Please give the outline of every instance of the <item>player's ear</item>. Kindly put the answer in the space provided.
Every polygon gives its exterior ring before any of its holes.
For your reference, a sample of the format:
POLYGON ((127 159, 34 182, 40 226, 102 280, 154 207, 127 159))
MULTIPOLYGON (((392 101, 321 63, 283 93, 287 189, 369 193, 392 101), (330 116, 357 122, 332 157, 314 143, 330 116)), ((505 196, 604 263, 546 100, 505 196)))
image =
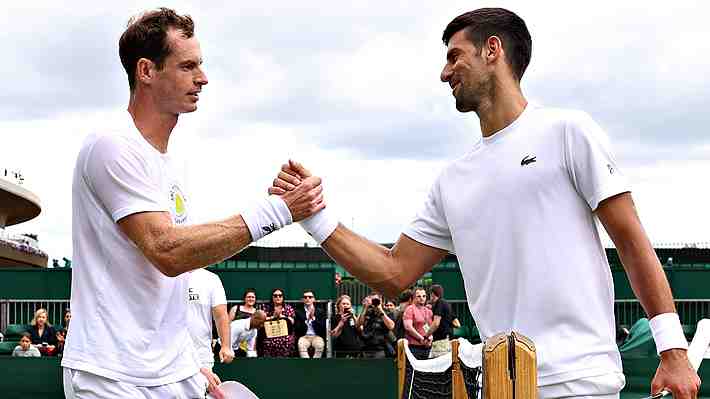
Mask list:
POLYGON ((146 58, 141 58, 137 61, 136 72, 136 80, 146 85, 150 85, 155 77, 157 70, 156 66, 154 62, 146 58))
POLYGON ((494 35, 489 37, 484 44, 482 51, 485 57, 489 62, 493 62, 503 55, 503 51, 502 42, 499 37, 494 35))

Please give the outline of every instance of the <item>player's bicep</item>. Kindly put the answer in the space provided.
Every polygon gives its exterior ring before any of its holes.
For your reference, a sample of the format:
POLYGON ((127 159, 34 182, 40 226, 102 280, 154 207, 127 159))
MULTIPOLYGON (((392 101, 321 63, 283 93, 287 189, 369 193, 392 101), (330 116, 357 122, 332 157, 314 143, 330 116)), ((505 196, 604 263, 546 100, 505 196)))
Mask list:
POLYGON ((448 254, 448 251, 421 243, 411 238, 406 235, 402 234, 392 249, 392 255, 399 266, 400 274, 401 286, 409 286, 415 282, 424 274, 428 272, 448 254))
POLYGON ((633 243, 646 242, 647 238, 640 221, 630 193, 623 193, 603 200, 599 205, 595 212, 610 237, 617 247, 622 249, 630 244, 634 247, 633 243))

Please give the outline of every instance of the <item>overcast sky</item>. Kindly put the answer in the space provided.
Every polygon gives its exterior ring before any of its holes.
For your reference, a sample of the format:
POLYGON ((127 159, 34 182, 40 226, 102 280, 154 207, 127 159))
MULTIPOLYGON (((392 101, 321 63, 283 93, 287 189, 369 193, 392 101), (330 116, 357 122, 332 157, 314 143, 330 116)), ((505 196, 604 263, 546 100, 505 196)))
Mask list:
MULTIPOLYGON (((171 139, 170 152, 184 161, 193 220, 208 221, 234 214, 264 193, 282 163, 290 157, 301 161, 324 179, 327 204, 342 222, 375 241, 392 243, 420 207, 433 180, 446 163, 465 153, 480 137, 477 115, 457 113, 449 87, 438 80, 446 56, 440 36, 446 24, 460 13, 484 6, 501 6, 517 12, 526 22, 533 38, 533 57, 522 83, 524 94, 536 105, 583 109, 608 131, 618 160, 630 179, 641 218, 654 244, 700 243, 709 246, 710 158, 710 49, 709 2, 577 2, 385 1, 271 1, 259 2, 158 2, 194 17, 210 84, 204 88, 197 112, 182 116, 171 139)), ((117 42, 129 17, 150 5, 144 1, 105 3, 75 0, 70 8, 62 3, 43 1, 5 4, 0 15, 0 73, 4 78, 0 101, 0 167, 22 170, 26 187, 41 197, 44 211, 36 220, 7 229, 13 233, 38 233, 41 247, 53 258, 71 257, 71 174, 81 141, 88 133, 108 128, 125 113, 129 89, 118 56, 117 42)), ((265 245, 302 244, 310 239, 295 225, 266 238, 265 245)))

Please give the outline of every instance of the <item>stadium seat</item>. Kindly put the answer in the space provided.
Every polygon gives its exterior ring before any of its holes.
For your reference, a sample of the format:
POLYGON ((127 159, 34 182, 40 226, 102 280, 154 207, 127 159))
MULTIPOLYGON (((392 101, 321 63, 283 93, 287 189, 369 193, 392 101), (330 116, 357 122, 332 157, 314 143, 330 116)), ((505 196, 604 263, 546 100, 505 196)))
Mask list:
POLYGON ((0 342, 0 356, 3 355, 11 355, 14 349, 18 344, 19 346, 19 342, 7 341, 3 341, 5 342, 0 342))
POLYGON ((21 337, 22 333, 30 331, 31 327, 30 325, 22 324, 9 324, 6 329, 4 334, 5 338, 3 339, 10 341, 19 341, 20 337, 21 337))

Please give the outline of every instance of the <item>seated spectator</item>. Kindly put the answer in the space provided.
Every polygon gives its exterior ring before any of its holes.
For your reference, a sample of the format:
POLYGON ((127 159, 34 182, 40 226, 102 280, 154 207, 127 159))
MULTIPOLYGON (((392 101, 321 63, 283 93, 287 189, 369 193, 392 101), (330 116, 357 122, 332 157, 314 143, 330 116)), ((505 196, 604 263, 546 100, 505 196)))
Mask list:
POLYGON ((405 336, 408 341, 409 347, 413 355, 418 359, 428 359, 431 345, 431 338, 424 337, 432 321, 432 311, 426 306, 427 296, 426 291, 422 288, 415 289, 414 304, 408 306, 403 315, 403 322, 405 330, 405 336))
POLYGON ((326 317, 323 311, 315 307, 315 296, 313 290, 307 289, 303 291, 303 309, 296 309, 294 328, 299 352, 301 358, 310 358, 308 350, 312 347, 314 350, 313 358, 321 358, 325 345, 326 321, 326 317))
POLYGON ((388 354, 388 332, 394 328, 394 321, 387 316, 383 309, 380 296, 375 293, 373 293, 363 300, 364 309, 357 321, 357 326, 362 329, 363 351, 364 358, 384 358, 389 355, 393 355, 393 350, 388 354))
POLYGON ((287 333, 285 330, 283 335, 269 337, 264 328, 259 329, 260 341, 259 347, 261 355, 265 357, 290 357, 294 351, 295 337, 293 331, 293 327, 295 312, 293 307, 284 303, 284 291, 278 288, 273 290, 270 303, 265 305, 264 310, 267 316, 266 321, 274 321, 285 320, 287 327, 287 333))
POLYGON ((70 309, 66 309, 64 315, 63 320, 63 324, 64 330, 68 330, 70 321, 71 319, 71 313, 70 309))
POLYGON ((55 330, 48 321, 48 316, 47 311, 43 308, 38 308, 31 322, 31 327, 30 332, 32 345, 52 346, 56 345, 56 334, 55 330))
POLYGON ((244 291, 243 299, 244 303, 233 306, 230 310, 229 316, 231 320, 247 319, 251 317, 257 309, 256 308, 256 292, 254 288, 249 288, 244 291))
POLYGON ((15 347, 12 354, 13 357, 40 357, 41 355, 38 349, 31 344, 31 339, 29 333, 25 332, 22 335, 18 346, 15 347))
POLYGON ((56 338, 57 342, 55 350, 53 354, 55 356, 62 356, 64 347, 66 334, 66 330, 62 329, 56 331, 56 338))
POLYGON ((351 304, 351 298, 347 295, 341 295, 336 302, 336 313, 333 317, 332 325, 335 327, 329 332, 333 338, 333 350, 336 358, 354 358, 360 356, 362 345, 359 331, 355 325, 355 318, 353 314, 353 310, 351 304))
POLYGON ((266 319, 266 314, 260 310, 256 310, 250 318, 244 319, 239 319, 231 322, 230 326, 232 347, 236 357, 257 357, 256 344, 258 330, 262 327, 266 319))

